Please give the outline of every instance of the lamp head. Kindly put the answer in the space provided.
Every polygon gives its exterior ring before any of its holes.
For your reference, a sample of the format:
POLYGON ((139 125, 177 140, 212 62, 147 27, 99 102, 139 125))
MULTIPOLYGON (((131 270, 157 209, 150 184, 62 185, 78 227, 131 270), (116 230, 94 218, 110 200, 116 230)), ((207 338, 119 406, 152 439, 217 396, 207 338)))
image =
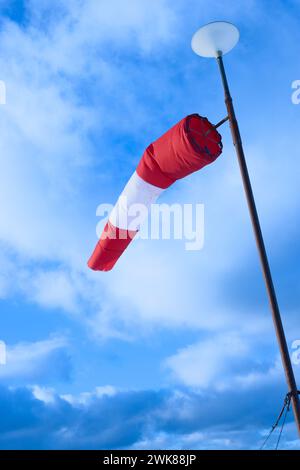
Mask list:
POLYGON ((193 36, 191 45, 194 52, 198 55, 204 57, 211 57, 216 58, 225 54, 232 50, 238 42, 240 34, 238 28, 234 25, 228 22, 221 21, 217 21, 205 25, 198 30, 193 36))

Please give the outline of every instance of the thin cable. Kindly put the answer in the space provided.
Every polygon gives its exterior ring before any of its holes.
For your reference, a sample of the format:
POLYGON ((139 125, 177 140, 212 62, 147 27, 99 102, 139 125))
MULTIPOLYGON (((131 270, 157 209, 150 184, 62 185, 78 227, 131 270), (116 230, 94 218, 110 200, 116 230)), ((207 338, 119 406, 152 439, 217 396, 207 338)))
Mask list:
POLYGON ((285 414, 284 417, 280 431, 277 442, 275 449, 276 450, 278 450, 279 445, 281 438, 284 426, 286 421, 287 413, 289 412, 290 408, 291 396, 289 396, 288 399, 286 406, 285 414))
POLYGON ((273 424, 269 433, 265 439, 263 443, 260 448, 261 451, 265 446, 272 434, 277 427, 280 421, 286 407, 286 399, 285 397, 284 404, 276 421, 275 424, 273 424))
MULTIPOLYGON (((279 424, 285 410, 285 412, 284 419, 281 428, 276 445, 275 450, 277 450, 279 445, 283 430, 286 420, 287 414, 290 409, 291 401, 293 394, 292 392, 288 392, 284 400, 284 403, 279 415, 275 423, 272 427, 270 431, 260 448, 260 450, 262 450, 271 436, 272 434, 279 424)), ((300 391, 298 389, 296 394, 300 395, 300 391)))
MULTIPOLYGON (((288 392, 284 400, 284 403, 279 415, 275 423, 272 427, 270 431, 260 448, 260 450, 262 450, 271 436, 274 431, 277 427, 278 426, 284 412, 285 410, 285 413, 283 421, 276 445, 275 450, 277 450, 280 442, 288 413, 290 409, 293 392, 288 392)), ((298 389, 297 393, 300 397, 300 392, 298 389)))

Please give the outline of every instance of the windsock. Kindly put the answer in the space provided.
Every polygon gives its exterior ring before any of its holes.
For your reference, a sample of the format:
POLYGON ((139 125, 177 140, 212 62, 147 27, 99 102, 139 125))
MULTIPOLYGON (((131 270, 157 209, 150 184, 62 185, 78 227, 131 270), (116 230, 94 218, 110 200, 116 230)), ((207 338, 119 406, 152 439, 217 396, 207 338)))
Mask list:
POLYGON ((138 203, 148 208, 153 204, 162 192, 176 181, 196 171, 213 162, 222 152, 222 140, 220 135, 208 119, 197 114, 192 114, 181 120, 158 139, 147 147, 135 171, 129 180, 111 213, 93 253, 88 262, 90 268, 97 271, 110 271, 128 246, 138 231, 140 222, 135 215, 131 216, 130 207, 138 203))

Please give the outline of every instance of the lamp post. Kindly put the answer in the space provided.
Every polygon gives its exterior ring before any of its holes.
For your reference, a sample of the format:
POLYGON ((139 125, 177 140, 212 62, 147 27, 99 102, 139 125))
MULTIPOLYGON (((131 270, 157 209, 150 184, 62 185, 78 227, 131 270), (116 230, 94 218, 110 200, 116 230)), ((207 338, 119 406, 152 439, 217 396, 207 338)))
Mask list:
POLYGON ((224 90, 225 100, 231 131, 233 141, 237 155, 245 193, 255 237, 265 283, 282 360, 290 395, 296 424, 300 436, 300 404, 296 382, 292 366, 275 290, 266 251, 250 180, 238 124, 236 117, 224 66, 223 55, 229 52, 238 43, 239 37, 239 31, 233 24, 226 22, 218 21, 206 25, 199 29, 194 35, 192 41, 192 49, 198 56, 215 58, 218 64, 224 90))

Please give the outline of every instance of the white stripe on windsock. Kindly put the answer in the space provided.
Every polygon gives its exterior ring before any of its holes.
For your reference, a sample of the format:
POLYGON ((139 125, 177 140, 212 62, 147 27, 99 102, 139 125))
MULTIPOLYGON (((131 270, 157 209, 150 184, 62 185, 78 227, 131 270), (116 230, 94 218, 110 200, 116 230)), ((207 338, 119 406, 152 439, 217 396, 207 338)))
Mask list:
POLYGON ((126 230, 138 231, 143 219, 147 217, 149 208, 157 199, 164 189, 155 186, 144 181, 135 171, 129 180, 120 196, 109 217, 110 223, 114 226, 121 229, 126 230))

